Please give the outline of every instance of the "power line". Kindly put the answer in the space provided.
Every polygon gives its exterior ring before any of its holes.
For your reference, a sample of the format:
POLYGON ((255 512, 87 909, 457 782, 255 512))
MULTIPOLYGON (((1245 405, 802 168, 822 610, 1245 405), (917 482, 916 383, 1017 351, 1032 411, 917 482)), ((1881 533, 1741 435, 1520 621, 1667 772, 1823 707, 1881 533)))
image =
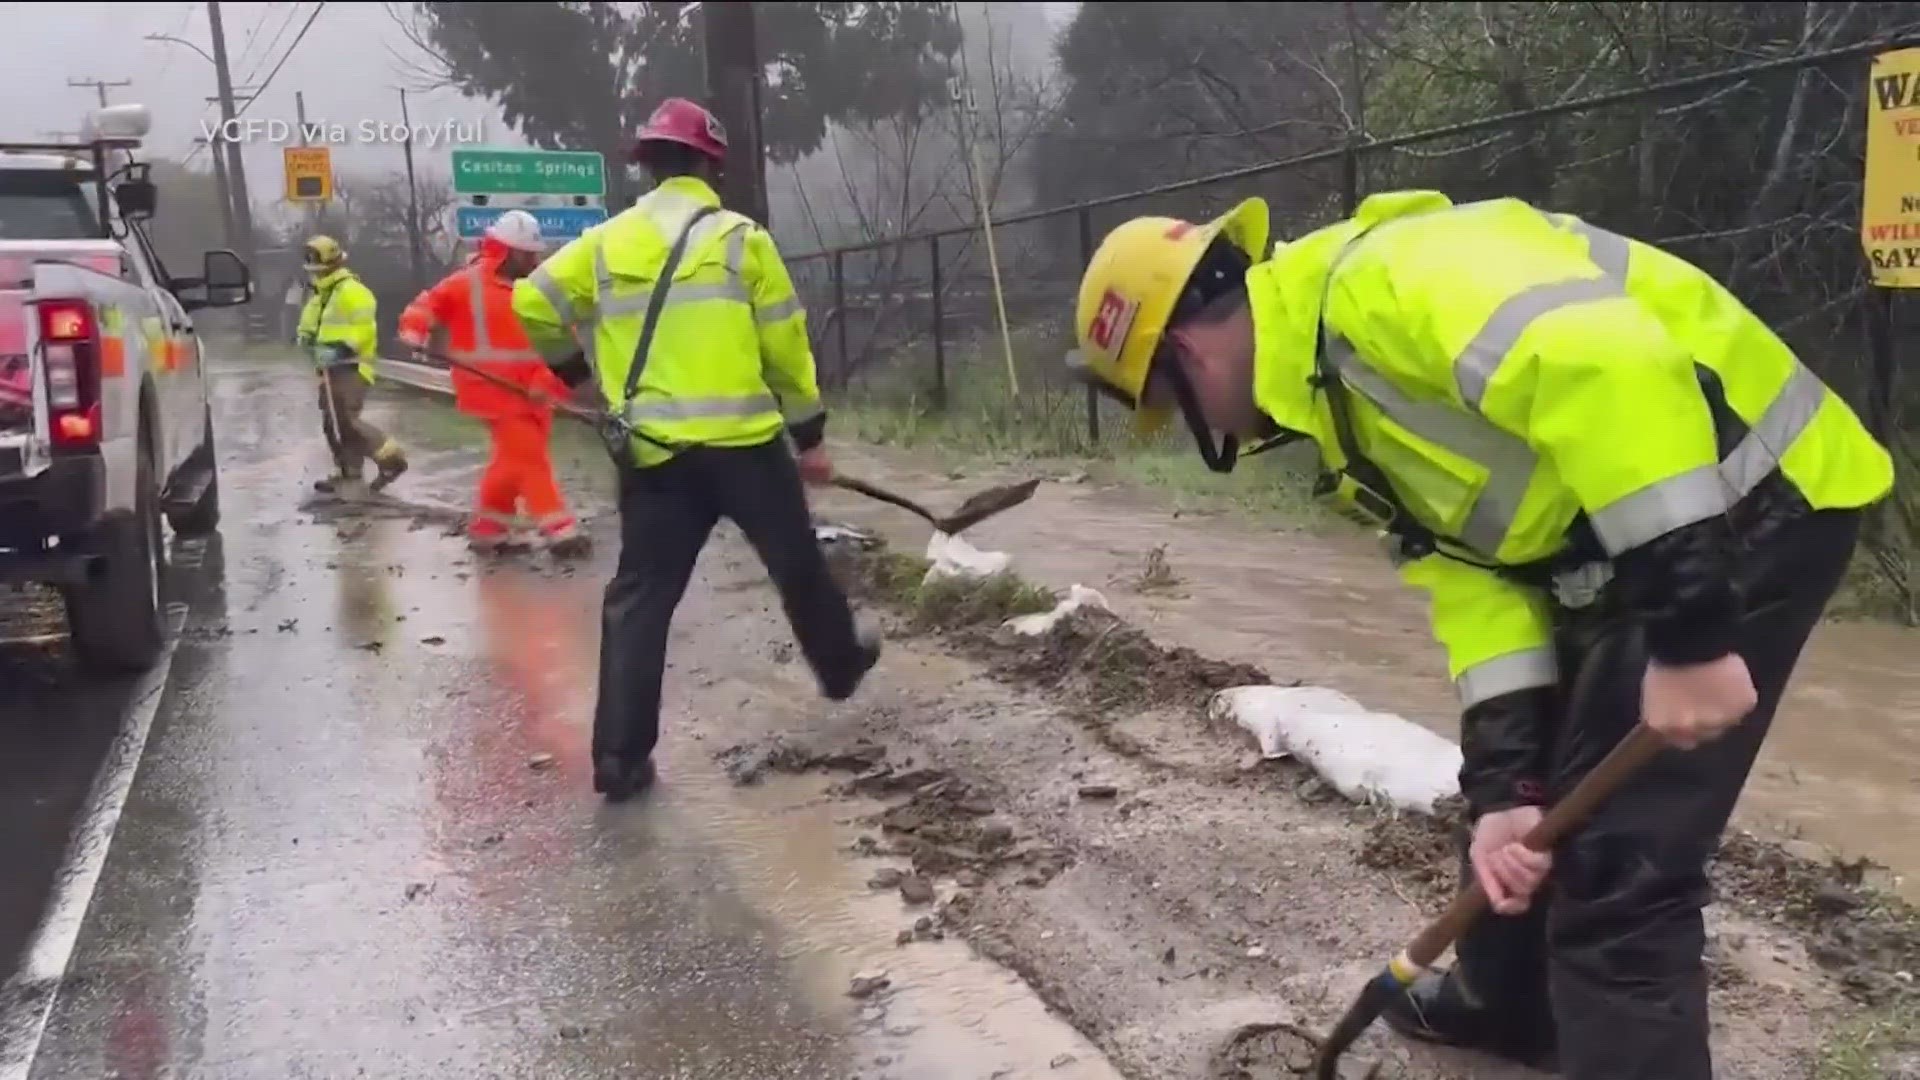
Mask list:
POLYGON ((265 65, 267 58, 273 55, 285 33, 294 20, 298 18, 301 4, 296 2, 289 5, 285 17, 266 46, 251 72, 247 75, 247 81, 251 84, 265 65))
MULTIPOLYGON (((184 32, 191 19, 194 9, 198 5, 195 1, 184 6, 179 24, 175 27, 170 36, 177 37, 184 32)), ((160 68, 155 77, 156 81, 163 80, 175 57, 175 53, 170 51, 165 54, 160 68)))
POLYGON ((255 88, 253 96, 239 111, 236 116, 244 114, 247 108, 263 94, 278 72, 297 49, 299 45, 327 5, 325 0, 321 0, 315 7, 308 19, 273 69, 255 88))
MULTIPOLYGON (((249 98, 234 112, 234 118, 238 119, 258 100, 287 61, 291 57, 326 6, 325 0, 321 0, 316 6, 299 32, 264 80, 254 87, 249 98)), ((200 144, 183 160, 182 165, 190 164, 206 144, 200 144)))
MULTIPOLYGON (((235 67, 244 64, 264 24, 273 12, 273 8, 277 4, 270 3, 257 19, 249 32, 240 52, 234 62, 235 67)), ((266 55, 271 55, 270 49, 266 55)))

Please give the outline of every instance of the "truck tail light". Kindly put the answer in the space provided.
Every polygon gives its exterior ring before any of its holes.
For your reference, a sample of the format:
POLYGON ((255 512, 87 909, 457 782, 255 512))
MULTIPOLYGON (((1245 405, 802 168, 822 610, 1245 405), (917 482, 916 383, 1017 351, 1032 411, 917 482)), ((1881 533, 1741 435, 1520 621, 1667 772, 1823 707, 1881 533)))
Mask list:
POLYGON ((77 300, 49 300, 38 303, 38 308, 53 444, 65 448, 85 448, 97 445, 101 434, 99 343, 94 313, 87 303, 77 300))

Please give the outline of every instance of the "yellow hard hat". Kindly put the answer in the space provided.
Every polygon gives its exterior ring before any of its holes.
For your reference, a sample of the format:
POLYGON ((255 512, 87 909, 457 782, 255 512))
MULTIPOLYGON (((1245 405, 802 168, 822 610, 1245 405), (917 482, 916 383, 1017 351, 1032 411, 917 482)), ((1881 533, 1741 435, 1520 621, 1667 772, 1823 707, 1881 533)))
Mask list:
POLYGON ((1076 314, 1077 351, 1068 358, 1074 373, 1127 404, 1135 413, 1135 428, 1146 433, 1160 428, 1171 410, 1143 407, 1142 393, 1168 321, 1206 251, 1222 234, 1257 263, 1265 254, 1271 221, 1265 201, 1253 197, 1203 226, 1171 217, 1148 216, 1131 219, 1109 232, 1093 255, 1080 283, 1076 314))
POLYGON ((316 235, 308 240, 304 247, 305 268, 312 271, 330 270, 344 263, 346 259, 346 253, 339 243, 330 236, 316 235))

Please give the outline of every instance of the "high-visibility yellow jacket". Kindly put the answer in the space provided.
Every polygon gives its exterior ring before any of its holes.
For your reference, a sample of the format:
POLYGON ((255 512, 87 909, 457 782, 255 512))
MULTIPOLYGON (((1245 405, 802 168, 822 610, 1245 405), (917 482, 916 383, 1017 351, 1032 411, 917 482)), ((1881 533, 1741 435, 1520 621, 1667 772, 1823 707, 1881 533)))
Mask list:
MULTIPOLYGON (((607 404, 648 437, 670 445, 750 446, 765 443, 789 429, 802 449, 818 442, 825 418, 803 311, 788 272, 770 235, 745 216, 719 209, 695 225, 668 292, 636 393, 630 402, 624 393, 652 290, 674 242, 696 209, 721 205, 711 186, 694 177, 670 178, 625 211, 562 247, 514 287, 513 308, 536 350, 555 363, 583 347, 607 404)), ((655 443, 634 439, 634 464, 644 467, 666 461, 672 454, 655 443)))
MULTIPOLYGON (((1570 529, 1582 518, 1604 550, 1603 571, 1623 553, 1724 512, 1777 468, 1814 509, 1862 507, 1892 489, 1892 459, 1849 408, 1738 300, 1708 274, 1652 246, 1510 198, 1455 206, 1439 192, 1411 191, 1374 195, 1350 218, 1284 245, 1249 271, 1247 282, 1256 340, 1256 400, 1276 424, 1311 436, 1329 468, 1345 467, 1325 393, 1311 391, 1317 333, 1346 389, 1358 452, 1380 469, 1412 518, 1485 564, 1513 566, 1564 554, 1570 529), (1701 369, 1719 382, 1726 405, 1745 428, 1723 459, 1701 369)), ((1436 553, 1401 561, 1401 577, 1429 594, 1431 623, 1465 708, 1503 694, 1556 683, 1549 594, 1491 570, 1436 553)))
POLYGON ((302 310, 297 333, 297 341, 304 349, 340 343, 351 349, 361 377, 370 384, 374 382, 378 339, 376 297, 348 268, 342 267, 319 279, 302 310))

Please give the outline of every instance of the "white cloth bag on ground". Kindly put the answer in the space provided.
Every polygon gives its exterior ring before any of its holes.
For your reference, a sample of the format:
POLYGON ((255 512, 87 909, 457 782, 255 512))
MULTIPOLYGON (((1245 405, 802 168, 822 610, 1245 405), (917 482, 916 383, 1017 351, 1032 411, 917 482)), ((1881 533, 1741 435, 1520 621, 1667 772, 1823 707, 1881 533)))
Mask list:
POLYGON ((1265 758, 1296 757, 1349 800, 1383 799, 1402 809, 1429 814, 1440 799, 1457 794, 1462 755, 1457 744, 1398 715, 1370 711, 1352 698, 1331 688, 1250 686, 1219 691, 1208 706, 1214 720, 1230 720, 1254 736, 1265 758))
POLYGON ((988 552, 977 549, 958 536, 935 532, 928 544, 926 555, 931 564, 923 579, 923 584, 952 579, 983 580, 1006 570, 1010 563, 1010 555, 1003 552, 988 552))
POLYGON ((1104 596, 1097 591, 1076 583, 1070 587, 1068 598, 1059 601, 1051 611, 1016 616, 1005 621, 1003 625, 1023 636, 1039 636, 1048 633, 1062 619, 1086 606, 1111 611, 1104 596))

